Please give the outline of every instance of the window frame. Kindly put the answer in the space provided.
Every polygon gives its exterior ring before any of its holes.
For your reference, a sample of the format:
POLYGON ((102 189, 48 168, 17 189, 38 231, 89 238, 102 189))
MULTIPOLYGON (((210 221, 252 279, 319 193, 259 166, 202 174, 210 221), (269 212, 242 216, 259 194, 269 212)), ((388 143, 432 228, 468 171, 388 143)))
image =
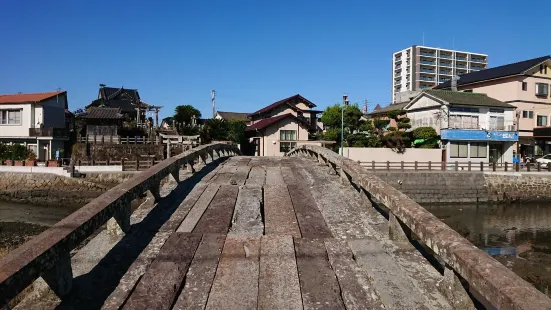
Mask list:
POLYGON ((278 144, 280 144, 280 152, 286 153, 290 151, 291 150, 296 147, 297 142, 291 141, 282 141, 278 144))
POLYGON ((522 82, 522 91, 527 91, 528 87, 527 86, 527 82, 522 82))
POLYGON ((297 141, 297 130, 280 130, 280 141, 297 141), (294 138, 291 137, 295 136, 294 137, 294 138))
POLYGON ((22 109, 4 109, 0 110, 0 126, 18 126, 22 125, 22 109), (16 114, 11 119, 10 116, 11 112, 16 114), (10 119, 14 120, 10 123, 10 119))
POLYGON ((540 127, 549 126, 547 125, 548 123, 548 116, 546 115, 537 115, 536 118, 536 126, 540 127), (545 124, 541 125, 540 124, 540 118, 545 118, 545 124))
POLYGON ((469 154, 469 143, 467 142, 450 142, 450 158, 468 158, 469 154), (462 145, 466 146, 467 150, 466 155, 464 156, 460 156, 460 146, 462 145), (453 151, 454 145, 457 146, 457 155, 454 156, 453 151))
POLYGON ((539 97, 548 97, 549 95, 549 84, 545 83, 535 83, 536 87, 535 95, 539 97), (542 86, 545 91, 539 92, 539 87, 542 86))
POLYGON ((469 158, 487 158, 488 152, 488 144, 485 142, 471 142, 469 145, 469 158), (480 150, 483 149, 484 149, 484 156, 480 156, 480 150), (476 156, 473 156, 473 147, 476 148, 476 156))

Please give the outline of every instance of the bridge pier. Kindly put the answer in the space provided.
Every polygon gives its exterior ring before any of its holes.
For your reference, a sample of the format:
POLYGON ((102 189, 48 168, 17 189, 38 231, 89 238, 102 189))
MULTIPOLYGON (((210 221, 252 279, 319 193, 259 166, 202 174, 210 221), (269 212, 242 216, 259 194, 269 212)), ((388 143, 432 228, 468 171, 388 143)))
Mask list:
POLYGON ((116 236, 123 236, 130 231, 131 225, 130 219, 132 211, 130 202, 126 202, 116 211, 114 212, 113 217, 107 221, 107 229, 111 235, 116 236))
POLYGON ((402 227, 400 222, 396 216, 391 212, 389 212, 389 220, 388 224, 389 232, 389 236, 390 240, 395 241, 401 243, 409 243, 409 240, 405 232, 402 227))
POLYGON ((440 289, 447 299, 451 302, 454 309, 459 310, 467 310, 474 309, 475 305, 467 292, 463 286, 460 279, 455 273, 453 269, 446 265, 444 271, 444 275, 443 284, 440 289))
POLYGON ((155 182, 149 189, 149 196, 154 198, 154 202, 156 203, 160 201, 161 197, 160 192, 160 182, 155 182))
POLYGON ((193 166, 193 162, 192 161, 188 161, 186 164, 187 171, 193 173, 195 173, 195 170, 193 166))
POLYGON ((58 259, 53 267, 43 272, 41 276, 48 285, 53 292, 60 298, 61 298, 68 294, 72 288, 73 276, 71 264, 71 259, 69 250, 59 253, 58 259))
POLYGON ((173 180, 177 183, 181 182, 180 181, 179 174, 179 167, 176 167, 176 169, 173 169, 170 173, 171 176, 173 180))

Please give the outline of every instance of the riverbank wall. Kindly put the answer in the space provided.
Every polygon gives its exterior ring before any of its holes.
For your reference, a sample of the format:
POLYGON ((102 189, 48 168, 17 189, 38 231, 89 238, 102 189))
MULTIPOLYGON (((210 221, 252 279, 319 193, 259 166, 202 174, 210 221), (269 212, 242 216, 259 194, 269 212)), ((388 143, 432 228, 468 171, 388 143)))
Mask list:
POLYGON ((418 171, 369 171, 421 204, 475 203, 498 202, 551 202, 551 174, 542 172, 536 173, 498 172, 476 172, 428 171, 424 172, 418 171))
POLYGON ((88 181, 82 179, 70 178, 48 173, 41 174, 37 173, 18 173, 2 172, 0 175, 0 201, 6 201, 44 205, 56 207, 67 206, 82 206, 103 193, 109 189, 109 186, 88 181))

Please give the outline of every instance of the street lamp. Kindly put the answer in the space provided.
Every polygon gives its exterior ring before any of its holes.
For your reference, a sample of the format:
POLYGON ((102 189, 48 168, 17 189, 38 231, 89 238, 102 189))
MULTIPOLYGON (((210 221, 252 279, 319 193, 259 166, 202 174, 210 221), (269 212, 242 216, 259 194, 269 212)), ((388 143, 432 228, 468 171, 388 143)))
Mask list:
POLYGON ((341 110, 341 150, 340 155, 343 156, 344 154, 343 144, 344 136, 344 110, 348 104, 348 96, 345 92, 343 95, 343 106, 341 110))

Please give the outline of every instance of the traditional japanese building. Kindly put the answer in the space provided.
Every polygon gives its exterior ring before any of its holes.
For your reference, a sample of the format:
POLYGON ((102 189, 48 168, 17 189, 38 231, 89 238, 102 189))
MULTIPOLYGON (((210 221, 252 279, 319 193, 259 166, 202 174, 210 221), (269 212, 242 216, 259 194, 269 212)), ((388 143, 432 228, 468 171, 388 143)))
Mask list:
POLYGON ((163 107, 151 105, 141 99, 137 89, 125 89, 124 87, 118 88, 108 87, 104 84, 100 84, 100 86, 97 99, 93 101, 90 105, 86 106, 86 110, 92 107, 100 107, 120 109, 124 121, 129 122, 135 121, 137 127, 145 127, 149 115, 154 116, 155 126, 159 127, 158 112, 163 107))

